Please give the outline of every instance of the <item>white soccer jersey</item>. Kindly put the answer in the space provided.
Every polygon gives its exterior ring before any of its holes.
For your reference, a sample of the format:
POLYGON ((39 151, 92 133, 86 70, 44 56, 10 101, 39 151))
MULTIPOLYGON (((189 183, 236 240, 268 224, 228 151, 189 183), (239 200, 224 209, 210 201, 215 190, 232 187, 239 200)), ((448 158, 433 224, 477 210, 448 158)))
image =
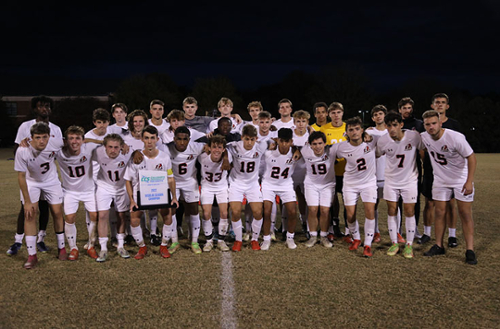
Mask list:
MULTIPOLYGON (((161 140, 163 144, 167 144, 173 142, 174 137, 176 132, 170 129, 166 129, 160 136, 161 140)), ((188 128, 190 132, 190 141, 194 141, 206 135, 194 129, 190 128, 188 128)))
MULTIPOLYGON (((306 171, 306 165, 304 159, 301 157, 296 163, 292 177, 296 185, 304 182, 306 171)), ((293 134, 293 145, 298 147, 302 147, 307 144, 309 136, 309 132, 308 133, 307 130, 305 134, 301 136, 297 136, 295 132, 293 134)))
POLYGON ((196 166, 196 162, 198 157, 203 151, 205 144, 190 141, 185 151, 181 152, 176 149, 174 143, 170 143, 167 145, 170 156, 173 171, 176 182, 176 187, 181 188, 192 187, 194 183, 197 187, 197 183, 196 174, 197 173, 196 166))
POLYGON ((389 134, 382 136, 377 142, 376 151, 377 155, 385 155, 386 159, 385 176, 385 183, 394 188, 404 188, 411 184, 416 184, 418 177, 416 158, 418 154, 417 150, 421 148, 421 141, 420 134, 415 131, 405 130, 404 135, 401 141, 396 141, 391 138, 389 134))
POLYGON ((58 177, 57 168, 54 162, 57 153, 62 146, 62 140, 54 139, 49 139, 49 143, 43 151, 36 151, 31 145, 27 147, 19 147, 16 151, 14 167, 15 171, 26 173, 26 180, 37 183, 42 183, 45 185, 49 185, 60 184, 58 177))
POLYGON ((153 124, 152 119, 148 119, 149 125, 150 125, 154 127, 158 130, 158 136, 161 136, 165 130, 167 130, 170 126, 170 125, 166 120, 162 119, 162 124, 159 126, 153 124))
POLYGON ((338 158, 343 158, 346 160, 346 164, 344 176, 344 187, 356 187, 367 184, 371 184, 376 185, 376 156, 375 152, 376 138, 374 137, 373 141, 369 143, 363 142, 357 146, 353 146, 347 141, 336 144, 334 145, 338 145, 336 156, 338 158))
POLYGON ((293 130, 293 145, 299 147, 303 147, 307 142, 308 144, 309 133, 307 130, 304 135, 300 136, 298 136, 293 130))
MULTIPOLYGON (((385 180, 385 176, 386 160, 385 155, 379 156, 381 157, 376 158, 376 173, 377 181, 380 182, 385 180)), ((376 136, 380 137, 388 134, 388 133, 387 129, 382 130, 382 131, 375 128, 371 128, 373 129, 367 129, 366 132, 372 136, 376 136)))
POLYGON ((113 193, 125 190, 125 183, 124 174, 132 154, 132 151, 125 155, 120 152, 118 156, 114 159, 110 158, 106 153, 105 147, 103 146, 95 148, 92 159, 98 163, 100 167, 97 178, 96 184, 101 187, 113 193))
POLYGON ((291 147, 289 152, 284 155, 280 153, 278 149, 274 150, 267 150, 264 154, 263 158, 266 168, 262 182, 262 189, 277 191, 293 191, 293 182, 292 177, 296 161, 293 160, 293 153, 291 147))
MULTIPOLYGON (((231 120, 232 124, 231 133, 238 133, 241 131, 243 124, 243 123, 238 124, 235 118, 231 117, 229 117, 231 120)), ((218 128, 218 121, 221 119, 219 118, 210 122, 209 127, 209 131, 212 132, 217 128, 218 128)))
MULTIPOLYGON (((20 144, 22 140, 28 137, 31 137, 31 131, 30 133, 31 126, 32 126, 37 122, 36 119, 32 119, 34 120, 25 121, 19 126, 15 140, 15 144, 20 144)), ((56 138, 61 140, 63 139, 63 135, 60 128, 56 125, 50 122, 48 123, 50 130, 50 138, 56 138)))
POLYGON ((124 141, 131 149, 131 151, 139 150, 143 150, 144 146, 144 141, 143 143, 142 139, 137 139, 130 134, 127 134, 129 135, 123 136, 124 141))
POLYGON ((168 177, 173 177, 172 166, 169 156, 165 152, 159 151, 158 155, 154 158, 148 158, 143 152, 144 160, 139 164, 134 164, 131 160, 126 168, 125 173, 123 178, 131 182, 134 189, 134 196, 138 190, 139 184, 139 170, 151 170, 164 171, 168 173, 168 177))
MULTIPOLYGON (((86 138, 93 139, 97 140, 102 141, 107 134, 111 133, 109 126, 108 126, 105 134, 101 136, 97 135, 94 131, 94 129, 91 130, 87 132, 84 136, 86 138)), ((97 162, 93 161, 93 178, 95 182, 97 179, 97 174, 99 170, 99 165, 97 162)))
POLYGON ((286 128, 295 129, 294 121, 293 118, 291 120, 285 123, 280 119, 273 122, 272 125, 276 127, 277 129, 278 130, 282 128, 286 128))
POLYGON ((439 186, 445 186, 454 185, 460 182, 464 182, 467 180, 468 170, 467 157, 471 155, 473 151, 463 134, 449 129, 445 129, 443 134, 439 140, 435 141, 431 137, 426 131, 421 134, 422 141, 430 156, 434 175, 434 185, 439 186))
POLYGON ((62 149, 58 151, 56 156, 61 172, 62 184, 63 190, 74 192, 89 192, 94 191, 92 155, 93 151, 98 145, 94 143, 84 143, 81 147, 79 155, 70 155, 62 149))
POLYGON ((228 152, 233 156, 233 168, 230 173, 229 178, 229 184, 250 185, 257 181, 260 166, 261 158, 263 155, 267 148, 267 142, 256 142, 254 146, 251 150, 246 150, 243 146, 243 141, 234 142, 228 143, 227 148, 228 152))
MULTIPOLYGON (((218 162, 213 162, 210 156, 204 152, 199 155, 198 160, 201 166, 201 185, 203 190, 212 191, 228 190, 228 182, 227 178, 229 172, 221 169, 222 161, 218 162)), ((228 158, 229 162, 232 162, 232 158, 231 154, 228 154, 228 158)))
POLYGON ((322 155, 316 156, 308 143, 300 150, 306 166, 306 174, 304 182, 304 185, 310 185, 320 187, 335 186, 335 172, 334 168, 336 148, 337 148, 338 144, 334 144, 330 146, 326 146, 322 155))
POLYGON ((107 131, 108 134, 113 133, 118 134, 123 137, 129 134, 128 124, 127 123, 123 126, 118 126, 115 122, 115 124, 108 126, 107 131))

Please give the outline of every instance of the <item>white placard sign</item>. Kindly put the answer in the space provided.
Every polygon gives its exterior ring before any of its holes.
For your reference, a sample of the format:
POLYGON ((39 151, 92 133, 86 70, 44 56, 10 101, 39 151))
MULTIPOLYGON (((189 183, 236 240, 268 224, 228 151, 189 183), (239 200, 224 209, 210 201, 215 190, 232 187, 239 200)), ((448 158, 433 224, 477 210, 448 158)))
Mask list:
POLYGON ((147 170, 139 170, 139 177, 140 187, 139 185, 140 202, 139 206, 142 207, 164 205, 169 205, 169 198, 168 181, 167 172, 163 171, 147 170))

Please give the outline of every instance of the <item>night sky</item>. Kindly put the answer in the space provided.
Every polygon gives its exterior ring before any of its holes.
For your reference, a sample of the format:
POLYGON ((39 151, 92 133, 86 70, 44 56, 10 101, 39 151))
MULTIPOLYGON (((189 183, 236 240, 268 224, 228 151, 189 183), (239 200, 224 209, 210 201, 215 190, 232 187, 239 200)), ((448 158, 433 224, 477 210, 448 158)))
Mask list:
POLYGON ((500 1, 472 1, 466 6, 457 2, 426 4, 420 1, 401 1, 378 5, 374 2, 349 1, 341 5, 318 5, 304 1, 300 5, 240 2, 224 6, 213 3, 200 5, 190 2, 156 5, 149 1, 134 5, 100 7, 86 4, 79 7, 74 4, 58 7, 44 5, 2 5, 2 49, 0 55, 0 94, 36 93, 33 88, 49 94, 64 93, 67 84, 86 85, 85 92, 102 93, 115 89, 119 80, 135 75, 155 72, 168 74, 178 85, 192 86, 196 78, 227 76, 240 88, 247 89, 279 82, 288 72, 299 70, 315 73, 329 66, 347 65, 362 70, 378 90, 393 88, 406 81, 422 77, 436 79, 476 93, 500 92, 500 50, 499 41, 500 1))

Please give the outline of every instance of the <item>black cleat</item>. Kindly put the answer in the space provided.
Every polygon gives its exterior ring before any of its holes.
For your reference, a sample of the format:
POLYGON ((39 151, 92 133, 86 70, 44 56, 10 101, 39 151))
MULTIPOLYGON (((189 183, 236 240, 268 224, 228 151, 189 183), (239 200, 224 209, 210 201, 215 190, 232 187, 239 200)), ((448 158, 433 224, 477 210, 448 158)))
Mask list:
POLYGON ((157 235, 153 234, 151 234, 150 239, 151 244, 155 246, 157 246, 161 245, 161 240, 157 235))
POLYGON ((445 249, 442 247, 440 247, 436 244, 430 248, 430 250, 424 253, 424 256, 430 256, 430 257, 438 255, 444 255, 445 253, 445 249))
POLYGON ((473 250, 466 250, 466 263, 472 265, 476 265, 477 263, 476 255, 475 254, 473 250))
POLYGON ((424 244, 428 243, 431 239, 429 235, 424 234, 417 242, 419 244, 424 244))
POLYGON ((448 240, 448 245, 450 248, 454 248, 458 246, 458 242, 456 237, 449 237, 448 240))
POLYGON ((37 248, 39 252, 43 253, 47 253, 49 250, 49 249, 45 244, 43 241, 42 242, 38 242, 37 244, 37 248))

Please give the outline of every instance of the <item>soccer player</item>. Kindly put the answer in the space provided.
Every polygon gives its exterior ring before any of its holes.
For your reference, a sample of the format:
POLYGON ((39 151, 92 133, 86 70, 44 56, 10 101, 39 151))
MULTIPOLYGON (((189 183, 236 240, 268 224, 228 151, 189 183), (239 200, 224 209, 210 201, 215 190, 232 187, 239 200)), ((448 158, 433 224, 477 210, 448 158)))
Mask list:
POLYGON ((142 150, 144 146, 143 138, 142 133, 145 127, 149 125, 149 123, 147 115, 144 111, 140 110, 135 110, 128 115, 128 120, 129 134, 123 137, 126 144, 128 144, 134 150, 142 150))
MULTIPOLYGON (((239 132, 242 121, 240 120, 239 119, 239 123, 237 119, 233 118, 231 114, 233 110, 233 103, 229 98, 223 97, 219 100, 218 105, 218 109, 221 114, 221 118, 224 117, 230 118, 232 122, 232 127, 231 132, 239 132)), ((218 121, 221 119, 219 118, 214 120, 210 123, 209 130, 211 132, 213 132, 218 126, 218 121)))
MULTIPOLYGON (((206 243, 202 251, 208 252, 212 250, 213 246, 212 206, 215 197, 216 199, 220 213, 219 230, 219 235, 217 243, 218 248, 222 251, 229 251, 229 247, 225 243, 224 239, 227 233, 229 224, 228 219, 228 181, 227 179, 228 171, 222 169, 223 154, 226 149, 226 141, 223 136, 217 135, 212 137, 208 140, 208 144, 210 155, 204 152, 199 155, 198 160, 201 166, 201 194, 200 198, 203 211, 203 228, 206 239, 206 243)), ((233 160, 230 154, 228 158, 229 163, 233 160)))
POLYGON ((364 204, 365 222, 364 228, 365 234, 363 257, 372 257, 371 245, 375 231, 375 204, 377 200, 376 166, 375 143, 378 136, 374 136, 372 142, 364 142, 363 135, 362 120, 358 117, 354 117, 346 121, 346 133, 349 141, 339 143, 336 155, 337 158, 342 158, 346 159, 343 190, 344 204, 346 209, 348 226, 353 240, 349 247, 349 250, 357 250, 361 242, 358 222, 356 218, 356 203, 360 196, 364 204))
POLYGON ((150 106, 150 113, 152 117, 148 120, 149 124, 154 126, 157 128, 159 136, 162 136, 163 132, 169 127, 169 123, 163 119, 164 111, 164 102, 160 100, 156 99, 151 101, 150 106))
POLYGON ((183 110, 185 113, 185 123, 186 127, 194 129, 204 134, 210 131, 209 127, 211 122, 213 121, 213 117, 201 116, 195 116, 198 109, 197 101, 194 97, 188 96, 183 101, 183 110))
POLYGON ((316 131, 320 131, 320 128, 328 123, 327 118, 328 120, 328 107, 326 103, 324 102, 318 102, 313 105, 313 112, 316 119, 316 122, 310 127, 316 131))
POLYGON ((18 180, 21 192, 21 200, 24 206, 25 218, 25 224, 26 244, 29 257, 23 268, 30 269, 35 267, 38 261, 37 256, 36 244, 37 238, 36 222, 35 221, 39 198, 43 194, 50 207, 53 218, 58 247, 58 258, 61 260, 67 260, 67 254, 65 249, 64 232, 64 223, 62 209, 63 194, 60 181, 58 179, 57 168, 54 162, 56 153, 62 146, 61 140, 55 138, 50 141, 50 127, 44 122, 36 122, 30 129, 32 139, 29 143, 29 147, 18 148, 16 152, 14 169, 18 172, 18 180))
MULTIPOLYGON (((220 136, 224 137, 227 143, 241 140, 241 135, 237 132, 232 132, 232 122, 230 118, 226 117, 223 117, 218 120, 218 124, 217 128, 213 131, 212 136, 220 136)), ((196 135, 190 139, 203 143, 208 143, 210 134, 203 136, 199 137, 199 132, 194 131, 196 135)), ((193 130, 190 132, 193 133, 193 130)))
POLYGON ((430 110, 423 114, 425 132, 421 134, 423 144, 430 156, 434 174, 432 193, 435 209, 435 228, 436 244, 423 255, 430 256, 445 254, 445 249, 443 245, 443 241, 446 225, 445 215, 446 211, 446 204, 452 197, 456 198, 466 245, 466 263, 473 265, 477 264, 473 241, 474 229, 472 214, 472 205, 474 197, 474 175, 477 164, 475 154, 463 135, 450 129, 443 128, 438 111, 430 110))
POLYGON ((289 99, 283 98, 285 99, 280 100, 278 104, 279 112, 281 116, 281 118, 280 119, 273 122, 272 125, 278 130, 282 128, 289 128, 294 129, 295 127, 294 123, 293 118, 291 115, 292 111, 292 103, 289 99))
MULTIPOLYGON (((176 183, 176 194, 179 199, 184 199, 185 216, 189 219, 189 225, 191 232, 191 250, 196 254, 200 254, 202 251, 199 245, 198 240, 200 229, 200 220, 198 207, 199 197, 199 189, 196 176, 197 172, 196 167, 196 162, 199 155, 203 152, 205 144, 201 143, 191 142, 190 135, 190 131, 186 126, 181 126, 176 129, 173 143, 167 145, 172 165, 174 178, 176 183)), ((170 248, 171 253, 175 252, 180 247, 178 243, 173 243, 170 248)))
POLYGON ((261 102, 257 101, 252 101, 254 102, 249 103, 247 107, 250 116, 252 120, 253 121, 247 122, 244 123, 246 124, 251 124, 258 129, 259 127, 259 113, 263 111, 263 108, 261 102))
MULTIPOLYGON (((171 204, 178 207, 178 202, 176 196, 176 187, 173 175, 171 162, 167 154, 159 150, 156 145, 159 139, 157 128, 150 126, 146 126, 142 132, 143 148, 141 152, 143 156, 143 161, 139 164, 130 163, 125 172, 124 177, 128 196, 130 200, 131 232, 139 248, 138 253, 133 257, 139 260, 144 258, 147 253, 147 246, 145 245, 141 226, 141 217, 143 212, 137 209, 137 193, 139 189, 139 170, 155 170, 168 172, 168 184, 172 198, 171 204)), ((168 208, 163 208, 158 211, 162 217, 164 223, 162 240, 160 248, 160 253, 163 258, 169 258, 170 254, 167 245, 172 235, 175 231, 175 227, 172 223, 172 210, 168 208)))
MULTIPOLYGON (((33 97, 31 101, 31 106, 36 116, 35 119, 23 122, 18 129, 15 141, 17 145, 15 149, 16 151, 18 145, 25 139, 31 136, 30 129, 36 122, 44 122, 48 124, 51 131, 51 139, 59 139, 62 144, 63 135, 60 128, 56 125, 50 122, 49 119, 54 102, 51 98, 44 96, 33 97)), ((37 242, 37 247, 38 251, 44 253, 48 251, 44 241, 49 218, 49 206, 46 200, 39 200, 38 205, 40 213, 39 216, 39 228, 37 242)), ((24 237, 25 215, 23 204, 21 207, 17 221, 17 227, 14 244, 10 246, 7 252, 8 256, 16 255, 22 246, 22 241, 24 237)))
POLYGON ((321 132, 315 131, 309 135, 308 143, 300 151, 306 165, 306 174, 304 182, 305 199, 307 203, 308 211, 308 222, 310 237, 306 243, 306 247, 313 247, 317 242, 318 219, 317 215, 319 210, 320 242, 325 248, 330 248, 334 245, 328 240, 329 212, 335 188, 335 173, 334 169, 335 155, 335 150, 338 145, 326 147, 326 135, 321 132))
POLYGON ((261 142, 257 143, 257 129, 252 125, 245 125, 242 130, 242 140, 238 142, 228 143, 227 148, 233 159, 233 168, 230 173, 229 178, 229 202, 232 214, 232 226, 236 237, 232 249, 234 251, 241 251, 243 234, 242 231, 241 214, 243 197, 245 197, 249 203, 253 213, 252 232, 252 237, 251 246, 253 250, 260 250, 258 239, 262 225, 262 195, 258 181, 258 176, 261 158, 267 148, 267 142, 261 142))
POLYGON ((126 105, 122 103, 114 103, 111 108, 111 114, 115 120, 114 124, 108 126, 108 133, 115 133, 124 136, 129 133, 128 126, 127 117, 128 109, 126 105))
POLYGON ((409 130, 403 130, 403 121, 401 115, 395 112, 389 112, 385 117, 385 122, 388 132, 380 137, 377 142, 377 146, 376 150, 377 156, 385 155, 385 183, 383 189, 383 198, 387 201, 388 215, 388 227, 392 245, 387 252, 388 256, 393 256, 397 254, 399 250, 399 244, 397 215, 398 201, 400 197, 403 197, 406 233, 406 244, 402 254, 406 258, 413 258, 413 243, 416 225, 415 218, 415 203, 418 202, 418 183, 417 156, 416 149, 421 149, 421 140, 420 135, 417 131, 409 130))
POLYGON ((293 190, 293 181, 292 177, 296 161, 293 160, 293 152, 292 148, 293 142, 293 131, 288 128, 281 128, 278 132, 277 150, 267 150, 264 154, 263 158, 266 168, 265 173, 262 179, 262 189, 264 209, 264 219, 263 228, 264 240, 261 246, 261 250, 268 250, 271 245, 271 237, 270 233, 271 227, 271 213, 273 204, 276 200, 276 196, 279 196, 284 208, 287 210, 288 227, 287 232, 286 244, 289 249, 296 249, 294 238, 296 219, 296 196, 293 190))
POLYGON ((125 144, 122 138, 119 134, 108 134, 103 141, 103 147, 98 147, 93 154, 92 159, 98 163, 100 168, 98 174, 96 184, 97 185, 96 194, 97 208, 99 215, 98 230, 100 249, 99 256, 95 261, 102 262, 107 261, 108 251, 107 247, 108 237, 108 224, 111 206, 113 206, 117 216, 117 252, 121 257, 126 259, 130 257, 129 253, 124 249, 125 229, 126 216, 129 209, 130 201, 126 191, 124 175, 132 153, 123 154, 121 150, 125 144))
MULTIPOLYGON (((185 126, 185 113, 182 111, 174 109, 167 116, 167 121, 169 122, 169 126, 160 136, 163 144, 168 144, 174 140, 175 132, 176 129, 181 126, 185 126)), ((192 128, 188 128, 192 138, 190 139, 196 140, 205 136, 205 134, 198 131, 192 128)))

